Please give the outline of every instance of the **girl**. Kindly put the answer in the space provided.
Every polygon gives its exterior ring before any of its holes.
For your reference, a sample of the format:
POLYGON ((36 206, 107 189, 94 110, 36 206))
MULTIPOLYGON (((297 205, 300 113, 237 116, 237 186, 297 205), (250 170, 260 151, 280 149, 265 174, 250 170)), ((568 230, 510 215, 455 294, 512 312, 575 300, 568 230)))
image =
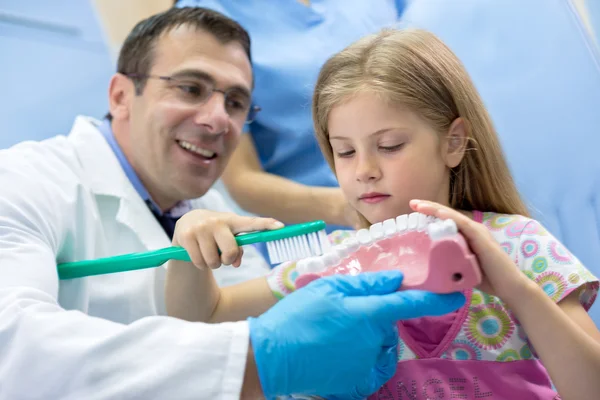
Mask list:
MULTIPOLYGON (((365 226, 414 211, 454 221, 477 256, 485 279, 480 287, 465 292, 467 302, 463 308, 449 315, 400 322, 397 373, 371 399, 493 398, 498 399, 595 399, 600 393, 600 333, 586 313, 598 292, 598 281, 550 233, 530 217, 514 185, 489 116, 466 71, 454 54, 433 34, 419 30, 387 31, 360 40, 331 58, 321 70, 314 94, 313 114, 318 141, 350 204, 361 214, 365 226)), ((218 320, 242 318, 264 312, 277 298, 294 291, 295 263, 278 266, 268 278, 219 291, 210 281, 210 275, 191 266, 169 269, 168 289, 170 312, 182 318, 218 320), (207 308, 201 303, 197 281, 204 285, 202 294, 212 299, 207 308), (204 274, 191 284, 192 274, 204 274)), ((210 238, 225 230, 221 222, 200 225, 184 217, 180 230, 210 238)), ((186 238, 190 248, 208 248, 209 240, 195 242, 186 238)), ((331 233, 331 241, 338 243, 352 233, 331 233)), ((239 263, 239 253, 233 252, 227 257, 239 263)))

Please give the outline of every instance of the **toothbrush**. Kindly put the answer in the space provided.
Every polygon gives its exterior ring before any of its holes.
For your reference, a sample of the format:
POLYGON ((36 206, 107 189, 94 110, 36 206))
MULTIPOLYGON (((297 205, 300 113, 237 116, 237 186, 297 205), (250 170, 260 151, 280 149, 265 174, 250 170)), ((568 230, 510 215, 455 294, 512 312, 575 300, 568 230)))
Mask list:
MULTIPOLYGON (((247 233, 236 236, 236 242, 240 246, 258 243, 266 243, 270 262, 275 264, 323 254, 331 247, 325 231, 326 223, 320 220, 311 222, 287 226, 276 230, 247 233)), ((60 279, 71 279, 89 276, 122 272, 155 267, 159 266, 170 260, 190 261, 190 257, 183 247, 173 246, 157 250, 128 254, 91 260, 87 260, 58 264, 58 274, 60 279)))

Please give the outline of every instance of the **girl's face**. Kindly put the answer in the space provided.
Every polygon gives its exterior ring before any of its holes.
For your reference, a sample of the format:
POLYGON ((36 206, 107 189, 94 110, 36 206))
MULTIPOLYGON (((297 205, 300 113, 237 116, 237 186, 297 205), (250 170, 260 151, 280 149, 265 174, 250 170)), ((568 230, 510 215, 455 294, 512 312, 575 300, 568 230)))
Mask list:
POLYGON ((335 107, 330 113, 328 125, 336 173, 340 186, 351 205, 371 223, 375 223, 411 212, 409 205, 411 199, 431 200, 448 206, 450 168, 456 167, 462 158, 462 153, 449 148, 448 143, 456 143, 456 137, 464 138, 462 121, 458 118, 451 126, 448 137, 439 134, 417 114, 404 107, 389 104, 374 94, 365 93, 357 96, 335 107), (454 141, 449 141, 449 137, 454 137, 454 141))

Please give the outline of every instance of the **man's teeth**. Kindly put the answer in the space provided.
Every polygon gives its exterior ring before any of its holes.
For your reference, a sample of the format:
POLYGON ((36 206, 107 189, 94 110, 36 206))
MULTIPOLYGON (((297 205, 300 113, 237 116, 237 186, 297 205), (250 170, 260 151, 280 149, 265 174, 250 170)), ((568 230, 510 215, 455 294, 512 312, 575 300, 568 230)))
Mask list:
POLYGON ((184 141, 178 141, 179 146, 187 150, 200 155, 207 158, 211 158, 215 156, 217 154, 213 152, 205 149, 200 148, 188 142, 184 141))

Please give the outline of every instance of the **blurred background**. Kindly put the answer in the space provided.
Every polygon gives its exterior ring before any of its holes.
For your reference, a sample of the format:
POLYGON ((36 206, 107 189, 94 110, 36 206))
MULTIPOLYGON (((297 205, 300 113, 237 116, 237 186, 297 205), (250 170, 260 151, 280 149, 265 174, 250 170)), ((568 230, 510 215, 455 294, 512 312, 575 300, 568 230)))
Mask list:
MULTIPOLYGON (((106 112, 107 83, 114 70, 114 63, 119 46, 128 32, 138 20, 168 8, 173 2, 169 0, 0 0, 0 125, 0 149, 27 139, 41 139, 61 133, 67 133, 76 114, 83 114, 100 117, 106 112)), ((573 5, 590 36, 595 39, 600 31, 600 0, 572 0, 573 5)), ((528 13, 543 2, 534 0, 525 2, 504 1, 515 5, 511 13, 528 13)), ((452 8, 468 7, 475 2, 466 0, 452 1, 452 8)), ((552 30, 553 20, 531 20, 532 24, 539 24, 552 30)), ((436 1, 424 0, 411 0, 407 3, 422 3, 437 7, 436 1)), ((483 0, 476 3, 486 4, 491 2, 483 0)), ((503 22, 508 26, 512 22, 508 19, 503 22)), ((487 43, 491 48, 498 43, 487 43)), ((557 0, 547 0, 551 4, 557 0)))
MULTIPOLYGON (((520 190, 528 201, 533 214, 575 253, 590 270, 600 276, 600 134, 600 60, 598 48, 600 41, 600 0, 408 0, 406 10, 398 25, 423 27, 439 35, 463 60, 490 111, 520 190)), ((24 140, 39 140, 59 134, 68 134, 75 115, 82 114, 101 118, 107 110, 107 86, 113 71, 119 46, 132 26, 141 19, 172 6, 172 0, 0 0, 0 150, 24 140)), ((596 323, 600 325, 600 305, 591 310, 596 323)))
POLYGON ((24 140, 39 140, 59 134, 68 134, 75 115, 83 114, 101 118, 107 110, 107 84, 114 70, 118 45, 138 20, 169 7, 171 1, 135 0, 116 1, 112 0, 0 0, 0 114, 0 149, 24 140))

